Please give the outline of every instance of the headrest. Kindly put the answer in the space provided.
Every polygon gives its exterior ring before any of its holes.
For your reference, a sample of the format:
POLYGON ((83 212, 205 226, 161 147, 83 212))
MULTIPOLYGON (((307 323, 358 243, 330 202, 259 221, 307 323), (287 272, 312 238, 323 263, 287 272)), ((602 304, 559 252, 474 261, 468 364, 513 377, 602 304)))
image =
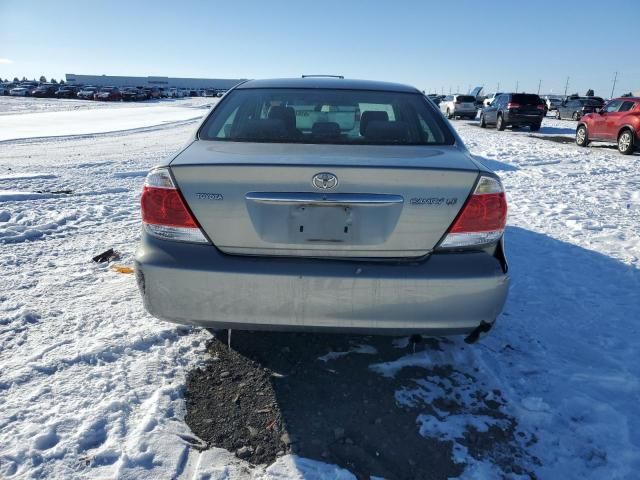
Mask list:
POLYGON ((269 111, 268 118, 274 120, 282 120, 287 129, 296 129, 296 116, 295 111, 292 107, 278 106, 272 106, 269 111))
POLYGON ((334 122, 315 122, 312 127, 312 136, 316 137, 327 138, 339 137, 341 133, 340 127, 338 123, 334 122))
POLYGON ((234 136, 245 139, 266 140, 274 139, 274 140, 287 138, 287 132, 283 120, 267 119, 264 120, 249 120, 244 124, 240 125, 237 132, 234 136))
POLYGON ((407 143, 409 139, 409 128, 407 123, 402 121, 388 122, 390 121, 370 121, 368 124, 364 135, 367 141, 385 143, 389 142, 394 143, 407 143))
POLYGON ((372 121, 388 121, 388 116, 387 112, 381 111, 365 111, 361 114, 360 123, 360 134, 364 135, 367 128, 368 123, 372 121))

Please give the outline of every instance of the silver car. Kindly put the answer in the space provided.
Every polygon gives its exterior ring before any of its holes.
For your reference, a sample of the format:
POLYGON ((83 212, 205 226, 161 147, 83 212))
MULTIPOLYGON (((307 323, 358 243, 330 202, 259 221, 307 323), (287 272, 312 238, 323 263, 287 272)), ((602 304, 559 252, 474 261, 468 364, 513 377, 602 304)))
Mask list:
POLYGON ((213 328, 346 331, 376 334, 424 333, 429 334, 470 334, 470 342, 489 329, 502 309, 508 290, 507 266, 503 246, 507 207, 503 188, 497 176, 472 157, 443 115, 415 88, 397 84, 329 78, 308 77, 303 79, 255 80, 237 85, 214 107, 185 148, 148 174, 141 199, 143 232, 135 260, 137 281, 147 310, 158 319, 213 328))

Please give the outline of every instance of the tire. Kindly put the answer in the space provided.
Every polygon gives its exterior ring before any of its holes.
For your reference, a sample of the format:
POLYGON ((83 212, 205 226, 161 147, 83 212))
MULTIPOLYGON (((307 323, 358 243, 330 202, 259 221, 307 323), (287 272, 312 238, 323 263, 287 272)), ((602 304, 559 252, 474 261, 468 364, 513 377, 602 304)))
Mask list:
POLYGON ((619 152, 625 155, 631 155, 635 149, 634 142, 634 137, 632 131, 628 129, 625 129, 619 134, 617 143, 619 152))
POLYGON ((578 112, 574 112, 572 115, 572 120, 577 121, 579 120, 579 117, 578 112))
POLYGON ((556 110, 556 114, 555 118, 559 120, 561 120, 562 119, 561 114, 559 110, 556 110))
POLYGON ((581 147, 585 147, 587 146, 589 142, 587 129, 585 125, 581 125, 577 128, 576 133, 576 144, 581 147))
POLYGON ((498 114, 496 122, 496 129, 500 131, 504 131, 506 126, 503 120, 503 118, 501 114, 498 114))
POLYGON ((480 128, 486 128, 487 126, 485 119, 483 114, 481 114, 480 117, 480 125, 479 123, 480 128))
POLYGON ((530 125, 530 131, 539 131, 541 127, 541 124, 534 124, 530 125))
POLYGON ((448 119, 453 119, 453 116, 452 116, 449 108, 447 108, 446 115, 448 119))

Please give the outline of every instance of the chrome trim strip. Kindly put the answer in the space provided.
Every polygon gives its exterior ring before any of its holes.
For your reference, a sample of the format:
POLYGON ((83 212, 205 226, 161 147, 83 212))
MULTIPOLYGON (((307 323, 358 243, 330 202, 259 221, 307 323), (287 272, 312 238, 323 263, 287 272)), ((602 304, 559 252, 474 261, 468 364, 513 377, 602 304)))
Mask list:
POLYGON ((352 194, 348 193, 338 194, 304 193, 254 192, 250 192, 245 195, 246 200, 258 203, 269 204, 300 204, 326 206, 341 205, 351 205, 374 206, 396 205, 403 204, 404 200, 402 196, 385 194, 352 194))

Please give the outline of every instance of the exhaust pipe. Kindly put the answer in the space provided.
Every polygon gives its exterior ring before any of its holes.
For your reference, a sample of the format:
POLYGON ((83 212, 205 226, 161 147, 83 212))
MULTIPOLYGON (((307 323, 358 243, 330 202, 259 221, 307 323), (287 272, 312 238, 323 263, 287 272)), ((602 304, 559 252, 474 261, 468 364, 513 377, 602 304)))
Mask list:
POLYGON ((480 325, 469 334, 464 340, 466 344, 472 344, 478 341, 481 335, 481 334, 489 332, 493 326, 493 323, 489 323, 484 321, 481 321, 480 325))

